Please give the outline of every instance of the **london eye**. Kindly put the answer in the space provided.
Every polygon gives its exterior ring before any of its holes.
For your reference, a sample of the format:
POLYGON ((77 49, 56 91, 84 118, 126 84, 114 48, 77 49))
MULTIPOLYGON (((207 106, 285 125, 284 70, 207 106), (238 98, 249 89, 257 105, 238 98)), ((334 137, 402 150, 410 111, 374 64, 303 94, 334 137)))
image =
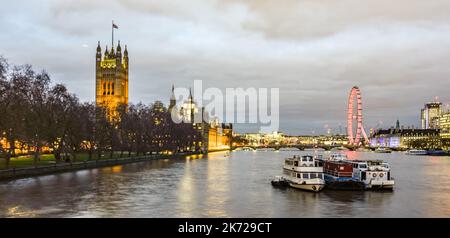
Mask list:
POLYGON ((348 136, 349 144, 355 146, 359 146, 362 142, 362 136, 367 145, 369 142, 367 135, 363 127, 362 103, 361 93, 359 87, 355 86, 351 89, 348 101, 347 122, 347 132, 348 136), (356 133, 354 133, 354 126, 356 126, 356 133), (356 108, 356 114, 354 113, 356 108), (355 104, 356 101, 356 106, 355 104))

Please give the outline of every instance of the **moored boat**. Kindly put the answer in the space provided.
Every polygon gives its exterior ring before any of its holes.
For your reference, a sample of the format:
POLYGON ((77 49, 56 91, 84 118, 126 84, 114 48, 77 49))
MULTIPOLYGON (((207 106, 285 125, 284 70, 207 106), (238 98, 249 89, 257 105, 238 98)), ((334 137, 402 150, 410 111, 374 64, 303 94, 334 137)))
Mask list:
POLYGON ((337 154, 331 154, 328 159, 322 159, 323 163, 324 173, 324 179, 326 183, 327 188, 335 190, 365 190, 365 185, 363 182, 353 178, 353 168, 352 164, 348 162, 348 157, 344 154, 335 153, 337 154))
POLYGON ((353 178, 364 183, 365 189, 374 190, 382 189, 393 190, 395 182, 391 176, 391 172, 389 164, 380 160, 355 160, 349 161, 351 160, 347 161, 352 164, 353 168, 353 178))
POLYGON ((413 149, 409 150, 406 153, 406 154, 411 155, 426 155, 429 153, 425 150, 413 149))
POLYGON ((325 187, 325 183, 323 171, 322 162, 309 155, 304 156, 295 156, 286 159, 283 168, 283 178, 289 185, 291 187, 309 191, 319 192, 325 187))
POLYGON ((376 151, 374 152, 379 153, 391 153, 392 151, 391 149, 383 147, 380 147, 374 150, 376 151))
POLYGON ((428 152, 427 150, 427 155, 434 156, 450 156, 450 153, 448 151, 438 150, 429 150, 428 152))
POLYGON ((285 187, 289 186, 289 184, 283 176, 275 176, 273 180, 271 182, 272 185, 278 187, 285 187))

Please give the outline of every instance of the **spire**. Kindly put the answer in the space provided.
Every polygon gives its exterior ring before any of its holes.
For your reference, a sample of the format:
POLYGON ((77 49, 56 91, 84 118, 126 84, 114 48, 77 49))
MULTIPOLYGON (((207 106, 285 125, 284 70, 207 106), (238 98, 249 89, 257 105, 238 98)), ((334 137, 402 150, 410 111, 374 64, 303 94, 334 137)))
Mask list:
POLYGON ((108 46, 106 45, 104 56, 106 58, 110 57, 109 56, 108 46))
POLYGON ((127 56, 128 56, 128 54, 127 45, 125 45, 124 55, 127 56))
POLYGON ((100 41, 98 41, 97 52, 101 52, 100 41))
POLYGON ((192 94, 191 87, 189 90, 189 99, 192 100, 193 99, 192 94))
POLYGON ((397 117, 396 125, 396 129, 400 129, 400 123, 398 118, 397 117))
POLYGON ((172 94, 170 99, 169 108, 168 108, 171 113, 172 111, 172 109, 175 108, 176 103, 176 99, 174 93, 174 85, 172 85, 172 94))
POLYGON ((120 39, 118 42, 117 51, 116 49, 117 53, 121 53, 120 39))
POLYGON ((174 86, 172 83, 172 92, 170 100, 173 101, 177 100, 176 99, 174 93, 174 86))

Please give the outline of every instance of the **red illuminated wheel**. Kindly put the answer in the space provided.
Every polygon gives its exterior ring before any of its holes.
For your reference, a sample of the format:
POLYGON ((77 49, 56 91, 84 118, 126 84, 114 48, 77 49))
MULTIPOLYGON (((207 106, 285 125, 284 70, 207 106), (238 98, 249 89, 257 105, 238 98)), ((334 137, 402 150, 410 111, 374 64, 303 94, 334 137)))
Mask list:
POLYGON ((348 102, 347 121, 347 131, 349 143, 351 145, 359 146, 361 142, 361 136, 365 137, 364 138, 366 143, 369 142, 366 134, 363 127, 362 120, 363 122, 362 109, 362 100, 360 90, 359 88, 355 86, 352 89, 350 93, 348 102), (355 122, 356 124, 356 134, 354 133, 353 128, 355 122), (354 111, 356 106, 356 116, 354 111), (356 105, 354 103, 356 99, 356 105))

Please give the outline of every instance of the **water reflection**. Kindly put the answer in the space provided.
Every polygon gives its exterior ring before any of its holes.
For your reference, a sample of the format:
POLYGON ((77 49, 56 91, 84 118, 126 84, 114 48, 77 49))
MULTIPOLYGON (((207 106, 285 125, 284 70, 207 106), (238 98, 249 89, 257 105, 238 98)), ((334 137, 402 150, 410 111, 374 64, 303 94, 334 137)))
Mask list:
MULTIPOLYGON (((280 174, 284 158, 289 155, 310 152, 288 151, 241 151, 229 153, 212 153, 207 156, 190 156, 185 158, 160 160, 44 176, 0 183, 0 217, 423 217, 450 217, 450 157, 440 157, 409 156, 402 153, 380 154, 368 152, 346 152, 350 159, 382 159, 390 162, 396 182, 395 192, 354 192, 325 190, 320 193, 305 192, 293 189, 278 189, 270 186, 270 177, 280 174)), ((329 152, 322 152, 327 156, 329 152)))

